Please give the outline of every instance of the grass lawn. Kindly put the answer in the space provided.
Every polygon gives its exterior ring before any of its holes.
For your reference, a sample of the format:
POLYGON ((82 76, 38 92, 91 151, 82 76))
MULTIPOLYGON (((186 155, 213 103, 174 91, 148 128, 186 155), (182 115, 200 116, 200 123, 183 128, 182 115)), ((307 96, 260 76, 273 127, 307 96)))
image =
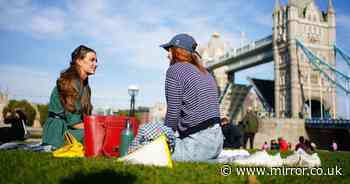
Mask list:
MULTIPOLYGON (((235 172, 236 166, 232 165, 232 173, 228 176, 221 176, 220 171, 223 164, 185 163, 176 162, 173 169, 136 165, 129 165, 118 162, 114 159, 104 158, 96 158, 92 159, 84 158, 76 158, 72 159, 62 158, 53 158, 50 153, 38 153, 18 150, 16 151, 0 151, 0 184, 23 183, 47 184, 52 183, 83 184, 92 183, 96 184, 109 183, 150 183, 154 184, 161 183, 186 183, 190 184, 197 183, 208 183, 212 184, 221 183, 247 183, 247 176, 238 176, 235 172)), ((301 183, 299 184, 309 183, 328 184, 333 183, 342 184, 350 184, 350 152, 338 152, 318 151, 322 161, 322 167, 325 171, 328 168, 337 166, 341 168, 342 176, 257 176, 258 181, 262 184, 277 183, 301 183)), ((282 157, 286 157, 285 153, 282 157)))

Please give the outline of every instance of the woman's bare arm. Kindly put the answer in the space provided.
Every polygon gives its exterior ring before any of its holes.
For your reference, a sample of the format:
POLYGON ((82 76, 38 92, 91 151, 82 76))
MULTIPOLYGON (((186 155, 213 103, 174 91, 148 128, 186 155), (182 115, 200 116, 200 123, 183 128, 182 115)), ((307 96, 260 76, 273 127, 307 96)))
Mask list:
POLYGON ((84 124, 83 123, 80 123, 72 125, 73 128, 78 129, 84 129, 84 124))

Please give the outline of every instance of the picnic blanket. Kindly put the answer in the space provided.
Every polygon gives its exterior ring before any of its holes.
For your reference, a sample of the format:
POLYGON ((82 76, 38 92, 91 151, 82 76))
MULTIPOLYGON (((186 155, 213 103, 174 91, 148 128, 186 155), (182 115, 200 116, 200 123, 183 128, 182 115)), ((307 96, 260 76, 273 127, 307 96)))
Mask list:
POLYGON ((54 148, 50 145, 44 145, 40 142, 31 142, 27 143, 19 142, 7 142, 9 143, 4 143, 0 145, 0 150, 15 150, 13 149, 22 150, 27 150, 37 152, 52 152, 54 148))
MULTIPOLYGON (((223 150, 217 158, 206 161, 209 163, 230 163, 235 164, 241 166, 251 166, 274 167, 289 166, 306 167, 310 168, 315 167, 321 167, 321 160, 317 153, 309 154, 303 150, 299 149, 295 151, 290 155, 285 158, 281 158, 280 154, 271 155, 264 151, 258 151, 252 154, 250 154, 247 150, 241 149, 236 150, 223 150)), ((162 153, 166 153, 164 157, 154 157, 155 154, 149 158, 148 154, 141 157, 140 158, 139 153, 145 152, 149 153, 149 149, 140 149, 143 151, 138 151, 138 156, 135 154, 126 158, 131 158, 129 159, 120 159, 126 161, 126 160, 141 164, 149 165, 157 165, 159 158, 166 158, 166 162, 159 162, 161 166, 169 166, 171 162, 167 159, 170 159, 169 152, 162 152, 165 150, 163 144, 151 144, 147 146, 148 144, 143 146, 146 148, 150 147, 153 153, 157 153, 158 152, 162 153), (156 158, 154 162, 150 158, 156 158)), ((38 152, 53 152, 53 147, 49 145, 43 145, 39 142, 25 143, 10 142, 0 145, 0 150, 13 150, 11 149, 28 150, 38 152)), ((159 142, 163 143, 164 141, 151 141, 154 142, 159 142)), ((164 137, 161 139, 165 139, 164 137)))
POLYGON ((208 160, 209 163, 225 163, 229 164, 232 163, 241 166, 250 166, 273 167, 289 166, 306 167, 310 168, 315 167, 321 167, 321 161, 317 153, 309 154, 304 151, 305 150, 299 149, 290 155, 285 158, 281 158, 280 153, 273 155, 268 154, 266 151, 258 151, 250 155, 249 152, 243 149, 238 150, 223 150, 218 157, 219 158, 208 160))

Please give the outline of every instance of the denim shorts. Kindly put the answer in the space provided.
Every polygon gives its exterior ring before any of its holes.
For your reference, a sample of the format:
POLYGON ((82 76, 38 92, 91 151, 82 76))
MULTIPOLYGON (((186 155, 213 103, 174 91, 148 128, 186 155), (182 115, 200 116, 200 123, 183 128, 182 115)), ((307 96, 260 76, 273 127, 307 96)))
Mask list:
POLYGON ((186 161, 201 162, 205 162, 209 160, 214 159, 219 155, 223 148, 223 136, 221 128, 219 124, 213 126, 206 129, 190 135, 182 139, 176 137, 176 144, 175 149, 171 158, 176 161, 186 161))

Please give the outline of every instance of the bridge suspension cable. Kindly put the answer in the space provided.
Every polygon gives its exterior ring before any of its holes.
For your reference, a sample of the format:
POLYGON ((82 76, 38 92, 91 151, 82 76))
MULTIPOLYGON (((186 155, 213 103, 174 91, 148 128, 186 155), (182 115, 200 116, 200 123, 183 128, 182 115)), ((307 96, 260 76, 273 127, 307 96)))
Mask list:
POLYGON ((307 57, 309 62, 314 68, 320 72, 322 76, 333 84, 337 86, 341 89, 348 95, 350 94, 349 83, 350 85, 350 77, 343 73, 338 70, 337 69, 321 59, 317 56, 310 50, 303 45, 299 40, 296 40, 296 43, 297 47, 301 48, 304 53, 307 57), (336 79, 334 79, 328 74, 325 71, 325 70, 321 68, 324 67, 327 69, 331 70, 337 77, 343 81, 344 81, 345 85, 336 81, 336 79))
MULTIPOLYGON (((338 86, 340 89, 346 93, 346 101, 345 99, 346 104, 347 118, 349 118, 350 117, 349 110, 350 108, 348 107, 349 105, 348 100, 349 102, 350 86, 350 78, 348 75, 341 72, 334 67, 330 65, 329 64, 318 57, 309 49, 304 46, 299 40, 296 40, 296 45, 301 48, 304 53, 307 57, 309 62, 314 68, 320 72, 323 77, 329 81, 334 85, 338 86), (335 75, 343 81, 344 81, 344 85, 338 82, 326 73, 322 67, 322 66, 330 70, 335 73, 335 75)), ((350 57, 344 53, 341 49, 334 45, 334 49, 337 54, 338 52, 350 67, 350 57)))
POLYGON ((350 65, 350 57, 338 47, 335 45, 334 46, 335 53, 339 53, 346 62, 348 65, 349 67, 350 65))
MULTIPOLYGON (((341 57, 345 60, 348 65, 349 68, 350 64, 350 57, 341 49, 335 45, 334 46, 335 53, 339 53, 341 57)), ((347 117, 350 118, 350 107, 349 107, 350 105, 349 100, 346 100, 346 107, 347 117)), ((350 87, 350 84, 348 82, 347 86, 349 90, 350 87)), ((349 98, 349 94, 346 94, 347 98, 349 98)))

